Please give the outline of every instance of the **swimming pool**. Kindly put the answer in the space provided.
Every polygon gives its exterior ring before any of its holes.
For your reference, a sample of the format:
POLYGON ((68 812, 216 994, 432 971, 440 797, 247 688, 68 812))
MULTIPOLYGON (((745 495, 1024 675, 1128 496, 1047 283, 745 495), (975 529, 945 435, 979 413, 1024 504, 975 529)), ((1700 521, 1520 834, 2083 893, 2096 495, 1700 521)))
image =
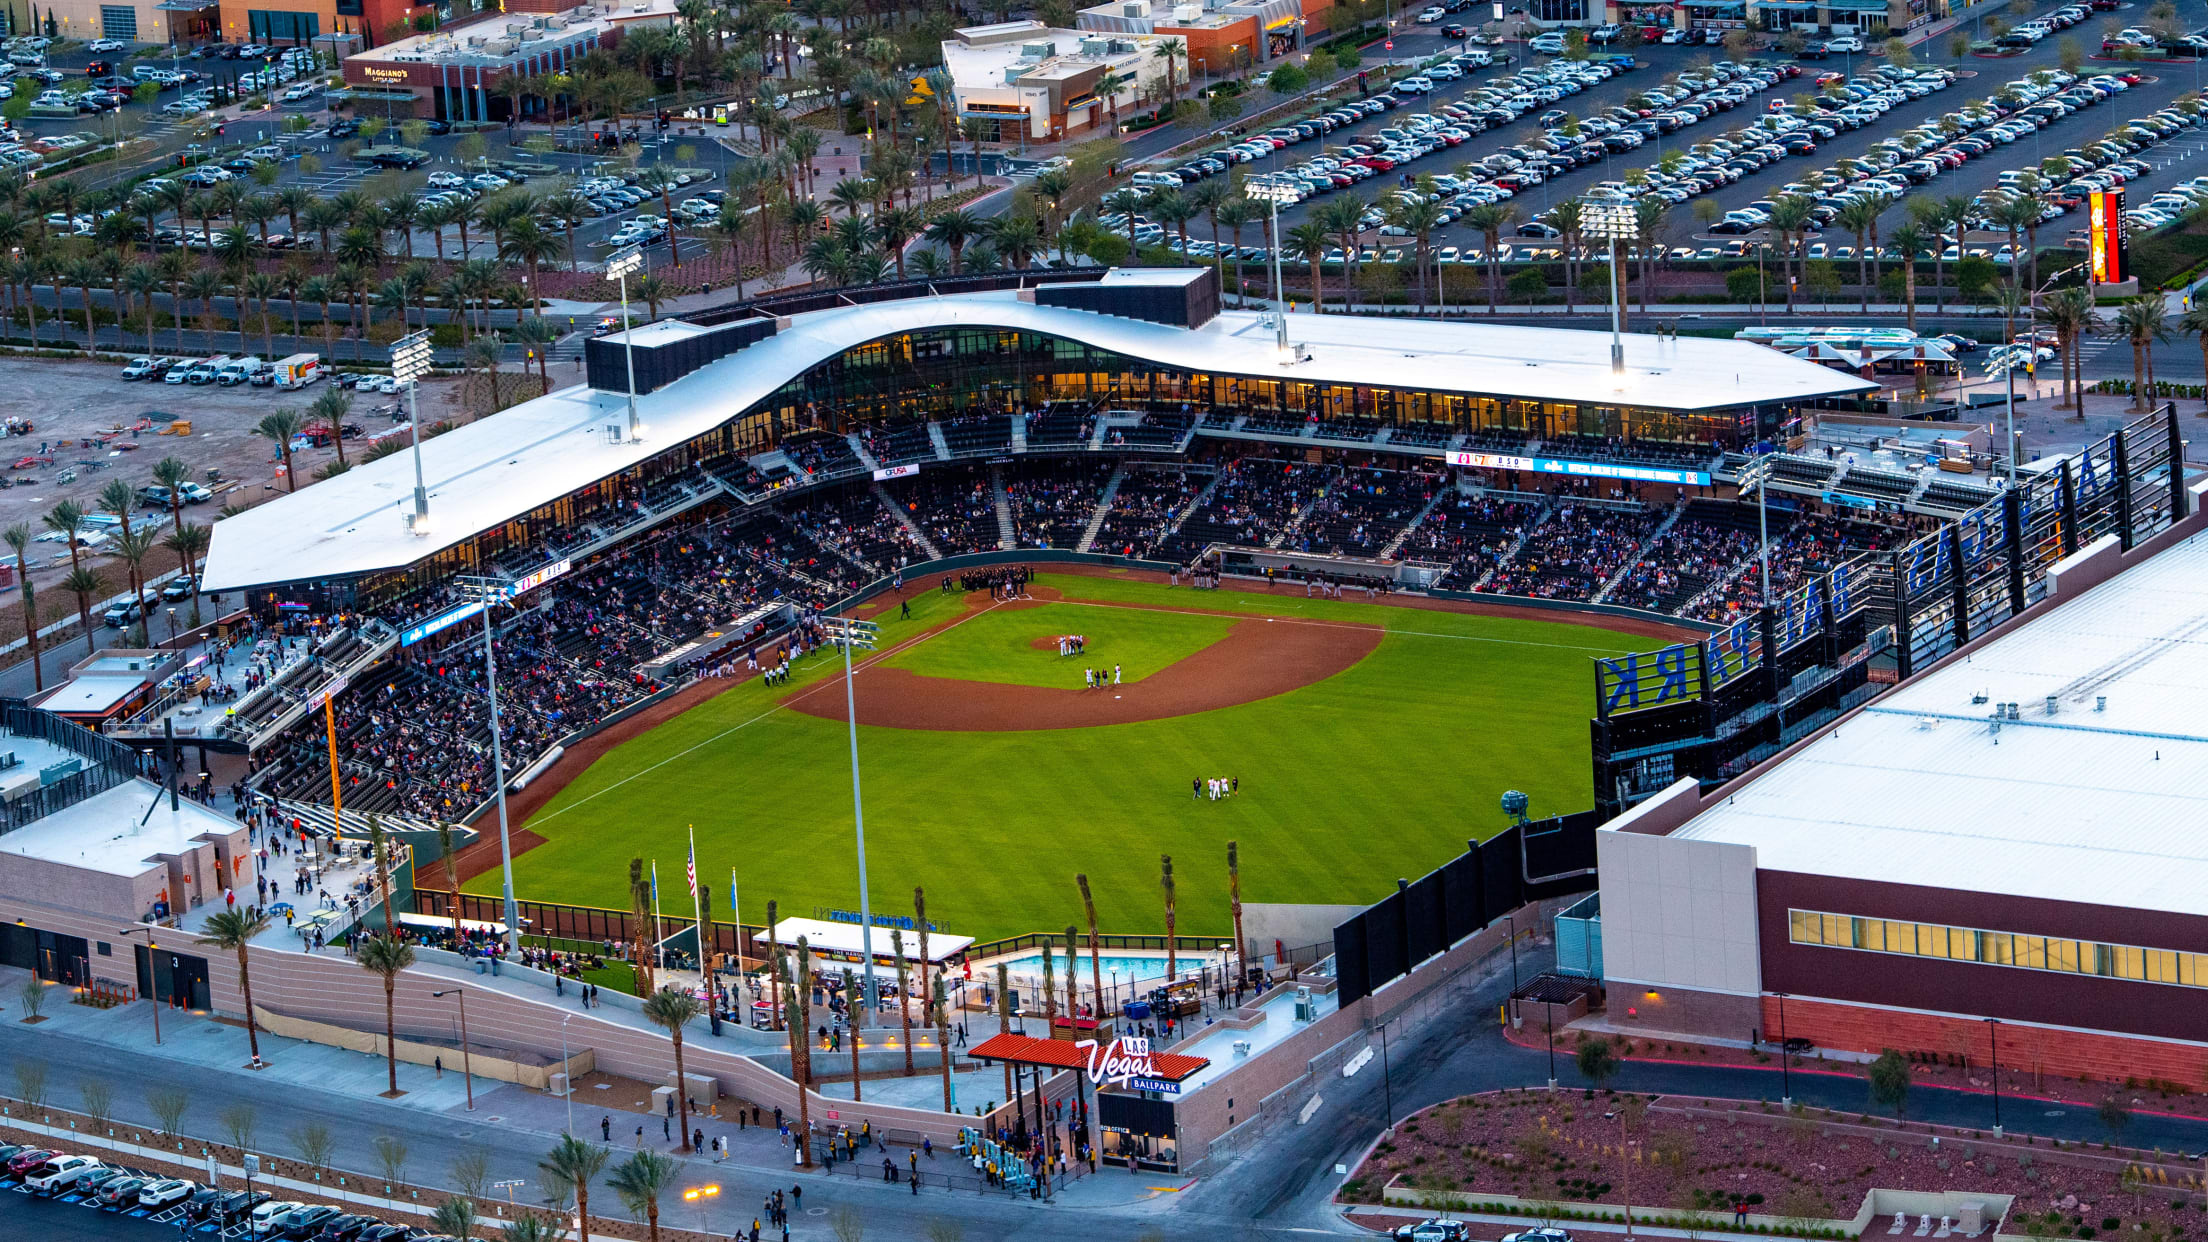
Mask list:
MULTIPOLYGON (((1165 971, 1165 956, 1161 953, 1153 955, 1102 955, 1097 961, 1104 979, 1108 986, 1116 975, 1118 980, 1163 978, 1165 971)), ((1037 950, 1002 959, 1012 975, 1039 979, 1043 972, 1043 953, 1037 950)), ((1217 965, 1217 955, 1201 956, 1182 954, 1175 963, 1182 974, 1190 974, 1205 965, 1217 965)), ((1064 979, 1068 966, 1067 955, 1061 950, 1052 950, 1052 971, 1058 979, 1064 979)), ((1078 960, 1079 982, 1086 987, 1091 977, 1091 959, 1084 951, 1078 960)), ((985 969, 993 978, 994 962, 985 969)))

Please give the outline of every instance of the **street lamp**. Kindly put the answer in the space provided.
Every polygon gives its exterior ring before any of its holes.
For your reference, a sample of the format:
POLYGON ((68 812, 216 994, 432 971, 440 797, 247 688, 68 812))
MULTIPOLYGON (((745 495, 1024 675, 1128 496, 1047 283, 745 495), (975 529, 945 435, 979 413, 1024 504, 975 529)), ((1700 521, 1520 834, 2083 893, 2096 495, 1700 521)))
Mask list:
POLYGON ((563 1093, 566 1098, 567 1121, 566 1132, 569 1137, 573 1137, 573 1118, 572 1111, 573 1091, 567 1026, 575 1014, 570 1013, 563 1017, 561 1032, 563 1049, 562 1066, 562 1073, 565 1080, 563 1093))
MULTIPOLYGON (((878 996, 871 943, 871 923, 866 866, 866 855, 855 718, 855 699, 852 677, 851 648, 858 645, 872 652, 879 626, 875 623, 848 618, 830 617, 823 620, 829 640, 841 647, 844 658, 849 745, 851 758, 864 980, 863 1003, 870 1019, 876 1009, 878 996)), ((855 1016, 852 1034, 856 1043, 859 1028, 855 1016)))
POLYGON ((1992 1072, 1993 1093, 1993 1133, 1997 1139, 2001 1137, 2003 1129, 2000 1118, 2000 1102, 1998 1068, 1998 1033, 1999 1019, 1990 1017, 1983 1020, 1988 1024, 1991 1047, 1990 1067, 1992 1072))
MULTIPOLYGON (((154 933, 151 927, 135 926, 118 930, 116 934, 120 936, 128 936, 142 933, 146 936, 148 952, 147 968, 149 985, 155 977, 156 964, 152 955, 159 950, 154 940, 154 933)), ((153 995, 150 986, 147 999, 154 1003, 153 1018, 154 1041, 158 1047, 162 1042, 159 1023, 160 998, 153 995)))
POLYGON ((491 614, 495 606, 512 599, 512 584, 500 578, 484 576, 460 576, 453 581, 462 596, 481 604, 491 739, 501 852, 503 911, 509 955, 519 961, 518 911, 514 893, 506 791, 507 780, 503 760, 491 614))
POLYGON ((408 529, 417 536, 428 535, 430 527, 428 503, 421 456, 416 381, 429 371, 432 355, 429 332, 425 330, 402 337, 393 344, 391 352, 394 379, 404 386, 412 438, 412 452, 415 471, 414 510, 408 529))
POLYGON ((1790 1086, 1790 1056, 1785 1013, 1785 1003, 1788 993, 1772 993, 1778 999, 1781 1028, 1782 1108, 1791 1109, 1793 1104, 1790 1086))
MULTIPOLYGON (((465 1016, 464 989, 457 986, 446 990, 433 992, 432 998, 441 998, 448 995, 456 996, 459 1013, 461 1046, 468 1110, 473 1111, 475 1107, 472 1092, 472 1067, 465 1016)), ((457 893, 453 897, 457 902, 457 893)))
POLYGON ((1590 235, 1607 242, 1610 273, 1611 333, 1611 368, 1614 376, 1622 376, 1625 368, 1622 341, 1622 309, 1623 297, 1619 271, 1619 242, 1638 236, 1638 214, 1634 201, 1621 195, 1590 195, 1582 200, 1582 227, 1590 235))
POLYGON ((1989 356, 1988 373, 2003 375, 2006 379, 2005 436, 2003 455, 2007 463, 2006 475, 2008 485, 2013 488, 2016 483, 2015 471, 2016 445, 2014 435, 2015 392, 2016 372, 2020 366, 2028 376, 2034 373, 2036 343, 2018 344, 2013 342, 1989 356))
POLYGON ((707 1209, 711 1200, 719 1194, 721 1188, 716 1184, 707 1184, 698 1187, 686 1188, 683 1192, 684 1201, 695 1205, 699 1214, 699 1230, 701 1235, 710 1236, 706 1228, 707 1209))
POLYGON ((628 275, 641 271, 646 264, 641 246, 631 246, 609 257, 605 273, 615 278, 619 284, 622 309, 623 338, 627 375, 627 433, 630 443, 641 441, 644 429, 638 419, 630 318, 626 281, 628 275))
POLYGON ((1515 919, 1513 915, 1505 915, 1506 921, 1509 927, 1509 934, 1513 984, 1512 995, 1515 1000, 1520 985, 1516 947, 1515 919))
POLYGON ((1273 280, 1273 313, 1276 329, 1276 346, 1284 363, 1290 360, 1280 255, 1282 247, 1279 231, 1279 208, 1283 201, 1295 202, 1291 188, 1282 183, 1252 179, 1245 182, 1245 194, 1249 199, 1266 203, 1270 212, 1271 261, 1273 280))

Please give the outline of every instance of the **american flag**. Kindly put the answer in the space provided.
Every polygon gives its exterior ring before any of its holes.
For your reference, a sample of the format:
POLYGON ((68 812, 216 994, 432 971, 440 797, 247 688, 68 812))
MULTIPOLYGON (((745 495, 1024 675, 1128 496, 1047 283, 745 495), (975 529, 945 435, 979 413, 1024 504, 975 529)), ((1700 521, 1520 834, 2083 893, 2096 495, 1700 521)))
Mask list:
POLYGON ((689 845, 688 856, 686 867, 689 889, 695 901, 699 896, 699 890, 693 837, 689 845))

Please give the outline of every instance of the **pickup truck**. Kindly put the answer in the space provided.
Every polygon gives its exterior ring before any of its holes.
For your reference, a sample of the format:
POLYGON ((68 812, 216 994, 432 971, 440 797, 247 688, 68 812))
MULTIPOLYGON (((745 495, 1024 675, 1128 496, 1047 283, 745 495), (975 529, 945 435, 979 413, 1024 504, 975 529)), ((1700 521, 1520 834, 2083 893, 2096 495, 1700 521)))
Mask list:
POLYGON ((50 1196, 65 1190, 87 1174, 101 1167, 101 1162, 91 1157, 78 1155, 58 1155, 25 1174, 24 1185, 33 1194, 50 1196))
MULTIPOLYGON (((167 485, 151 484, 139 489, 138 496, 146 507, 167 511, 171 506, 171 493, 167 485)), ((198 504, 213 499, 213 492, 196 483, 184 482, 177 490, 182 502, 186 504, 198 504)))

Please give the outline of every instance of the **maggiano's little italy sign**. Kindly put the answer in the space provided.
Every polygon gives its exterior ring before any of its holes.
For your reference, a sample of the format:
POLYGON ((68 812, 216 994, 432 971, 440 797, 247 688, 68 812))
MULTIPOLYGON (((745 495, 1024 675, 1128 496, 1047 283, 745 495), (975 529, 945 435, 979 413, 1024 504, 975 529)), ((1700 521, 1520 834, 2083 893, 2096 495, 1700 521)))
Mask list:
POLYGON ((1093 1040, 1078 1041, 1075 1046, 1085 1054, 1087 1074, 1099 1085, 1118 1086, 1167 1094, 1179 1094, 1180 1085, 1162 1077, 1150 1050, 1150 1039, 1141 1037, 1121 1037, 1104 1046, 1093 1040))

